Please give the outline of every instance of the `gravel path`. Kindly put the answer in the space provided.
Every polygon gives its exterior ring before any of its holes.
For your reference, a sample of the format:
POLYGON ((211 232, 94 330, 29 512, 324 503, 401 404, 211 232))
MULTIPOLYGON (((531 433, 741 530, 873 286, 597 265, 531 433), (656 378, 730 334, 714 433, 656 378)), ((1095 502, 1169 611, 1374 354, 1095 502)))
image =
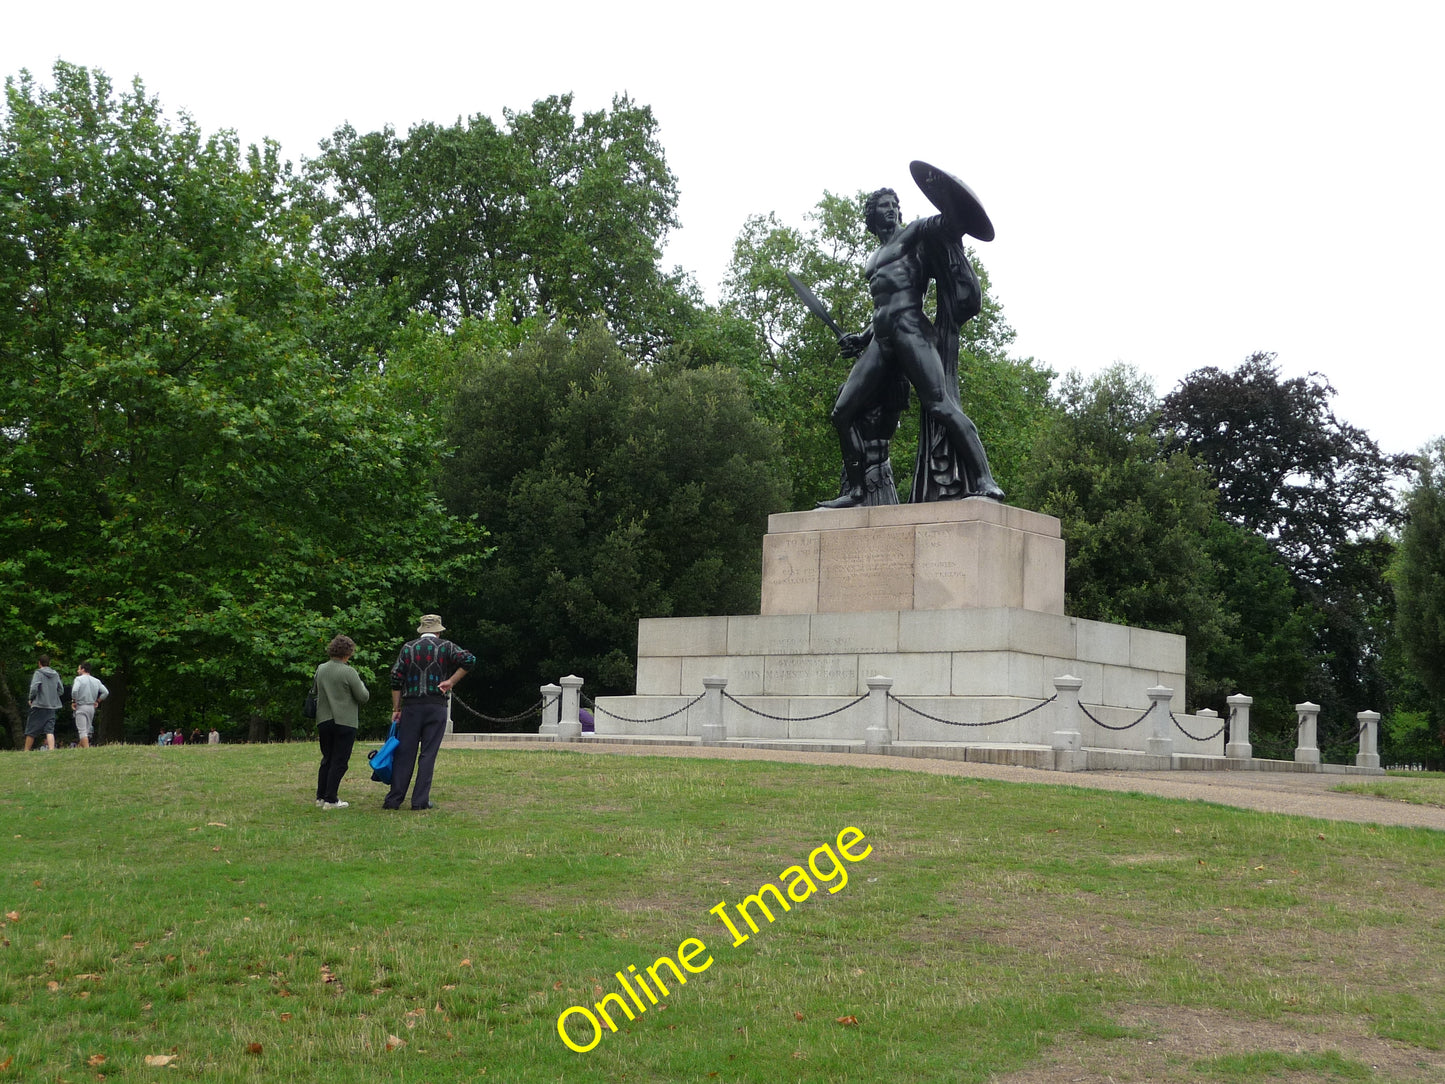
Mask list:
POLYGON ((1354 822, 1445 830, 1445 808, 1418 805, 1371 796, 1336 792, 1334 786, 1367 781, 1368 777, 1315 773, 1226 771, 1128 772, 1117 771, 1064 773, 1004 765, 852 753, 818 753, 734 747, 608 745, 599 743, 577 743, 561 747, 551 742, 480 742, 450 743, 456 748, 565 751, 587 755, 656 756, 771 761, 911 771, 1029 783, 1110 790, 1209 802, 1258 811, 1354 822))

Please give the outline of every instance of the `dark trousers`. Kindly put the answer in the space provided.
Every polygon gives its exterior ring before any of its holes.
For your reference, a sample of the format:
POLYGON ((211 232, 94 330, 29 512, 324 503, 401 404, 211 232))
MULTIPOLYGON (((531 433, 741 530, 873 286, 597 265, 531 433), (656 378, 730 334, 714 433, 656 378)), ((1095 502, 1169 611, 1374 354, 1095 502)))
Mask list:
POLYGON ((338 799, 338 787, 349 766, 349 761, 357 735, 357 728, 337 724, 333 719, 318 723, 317 729, 322 757, 318 773, 316 798, 334 804, 338 799))
POLYGON ((412 809, 426 809, 430 803, 430 793, 436 757, 445 734, 447 707, 445 699, 427 699, 403 700, 397 728, 398 747, 393 754, 393 782, 383 804, 385 808, 399 808, 411 782, 414 767, 416 776, 411 798, 412 809))

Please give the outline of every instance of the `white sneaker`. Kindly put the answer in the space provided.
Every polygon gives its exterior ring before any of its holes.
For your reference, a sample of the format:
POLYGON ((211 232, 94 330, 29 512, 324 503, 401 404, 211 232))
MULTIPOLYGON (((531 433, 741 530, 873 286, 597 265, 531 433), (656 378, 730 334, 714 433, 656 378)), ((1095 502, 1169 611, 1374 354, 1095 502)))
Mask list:
POLYGON ((319 798, 315 800, 315 804, 318 809, 323 807, 325 803, 323 799, 319 798))
POLYGON ((349 808, 349 803, 345 801, 338 801, 333 803, 322 802, 321 808, 324 810, 340 809, 349 808))

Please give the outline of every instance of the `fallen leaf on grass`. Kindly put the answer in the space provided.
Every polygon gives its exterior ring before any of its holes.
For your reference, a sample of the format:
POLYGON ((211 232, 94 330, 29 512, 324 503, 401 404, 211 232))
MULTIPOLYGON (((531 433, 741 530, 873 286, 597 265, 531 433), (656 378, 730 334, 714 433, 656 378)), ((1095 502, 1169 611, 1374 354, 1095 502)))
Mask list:
POLYGON ((561 980, 559 980, 553 983, 553 990, 558 990, 562 989, 564 984, 561 980))
POLYGON ((20 913, 14 911, 6 912, 5 916, 9 921, 16 922, 20 921, 21 917, 20 913))
POLYGON ((804 1014, 795 1011, 793 1015, 794 1015, 795 1019, 800 1022, 804 1020, 804 1014))
POLYGON ((320 969, 320 973, 323 983, 334 983, 338 981, 328 965, 323 965, 320 969))
POLYGON ((175 1055, 144 1055, 144 1062, 147 1066, 156 1067, 163 1067, 168 1065, 175 1060, 175 1055))
POLYGON ((98 973, 82 973, 74 976, 74 980, 98 980, 102 978, 102 975, 98 973))
POLYGON ((406 1045, 405 1041, 394 1035, 389 1034, 384 1048, 389 1052, 400 1048, 406 1045))
POLYGON ((839 1017, 836 1022, 845 1026, 858 1026, 859 1022, 855 1015, 848 1015, 839 1017))
POLYGON ((791 1057, 795 1059, 803 1059, 806 1055, 801 1051, 796 1051, 792 1053, 791 1057))
POLYGON ((47 988, 51 993, 57 992, 60 988, 59 982, 51 980, 47 984, 47 988))
POLYGON ((250 1055, 260 1055, 263 1051, 263 1044, 257 1042, 253 1042, 248 1045, 247 1050, 250 1055))
POLYGON ((6 1058, 4 1062, 0 1062, 0 1071, 2 1071, 9 1068, 13 1061, 13 1056, 6 1058))
POLYGON ((463 967, 472 967, 472 962, 469 957, 462 960, 458 966, 463 967))
POLYGON ((218 827, 224 828, 228 826, 223 822, 207 822, 207 826, 218 827))
POLYGON ((88 1067, 95 1068, 106 1062, 106 1056, 102 1054, 94 1054, 88 1058, 86 1063, 88 1067))
POLYGON ((280 1020, 285 1021, 291 1021, 293 1014, 289 1012, 284 1012, 279 1015, 280 1020))

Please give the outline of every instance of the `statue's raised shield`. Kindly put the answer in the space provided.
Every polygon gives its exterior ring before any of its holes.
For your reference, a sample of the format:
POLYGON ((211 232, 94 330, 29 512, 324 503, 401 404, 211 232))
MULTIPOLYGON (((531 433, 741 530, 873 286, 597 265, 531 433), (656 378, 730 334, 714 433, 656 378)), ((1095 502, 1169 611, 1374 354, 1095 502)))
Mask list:
POLYGON ((950 221, 958 225, 963 232, 981 241, 988 242, 994 239, 995 231, 990 219, 977 197, 967 185, 956 177, 923 161, 915 160, 910 163, 910 170, 916 183, 936 208, 950 221))

